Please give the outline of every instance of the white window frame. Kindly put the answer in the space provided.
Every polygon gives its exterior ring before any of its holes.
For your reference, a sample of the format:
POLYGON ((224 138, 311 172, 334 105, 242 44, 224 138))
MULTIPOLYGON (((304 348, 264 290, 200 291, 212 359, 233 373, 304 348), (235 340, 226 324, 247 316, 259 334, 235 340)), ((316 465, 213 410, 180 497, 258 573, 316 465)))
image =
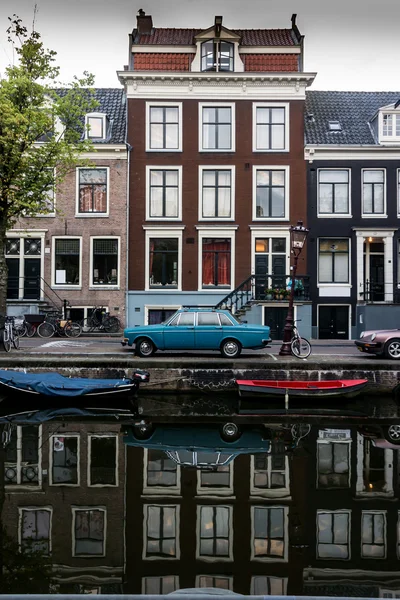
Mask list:
MULTIPOLYGON (((286 486, 281 488, 259 488, 254 485, 255 465, 255 456, 251 454, 250 473, 250 495, 252 496, 272 498, 281 498, 290 499, 290 479, 289 460, 287 455, 285 455, 285 467, 284 471, 278 471, 284 473, 285 477, 286 486)), ((270 480, 270 474, 273 472, 272 467, 272 453, 264 453, 267 455, 268 463, 268 470, 269 482, 270 480)))
POLYGON ((49 439, 49 486, 56 487, 71 487, 75 488, 80 486, 80 455, 80 435, 76 433, 67 433, 57 434, 57 433, 51 435, 49 439), (58 437, 69 438, 77 438, 77 483, 57 483, 53 482, 53 439, 58 437))
POLYGON ((275 165, 253 165, 253 201, 252 220, 258 222, 276 222, 289 221, 290 217, 290 166, 277 164, 275 165), (284 210, 285 214, 284 217, 257 217, 257 171, 284 171, 285 177, 285 189, 284 210))
MULTIPOLYGON (((290 273, 290 236, 289 227, 285 226, 281 227, 257 226, 250 226, 251 232, 251 273, 255 275, 256 240, 259 239, 285 238, 286 242, 286 266, 285 273, 290 273)), ((267 255, 271 256, 272 252, 267 255)))
POLYGON ((386 168, 376 167, 377 168, 370 167, 372 168, 365 168, 361 169, 361 188, 362 218, 370 219, 373 218, 387 218, 387 196, 386 173, 386 168), (365 213, 364 210, 364 173, 370 171, 383 171, 383 213, 365 213))
MULTIPOLYGON (((16 463, 17 475, 17 483, 4 484, 7 491, 25 490, 36 491, 42 487, 42 448, 43 444, 42 431, 42 427, 41 423, 38 427, 38 462, 37 466, 38 470, 38 481, 36 485, 29 485, 26 483, 22 483, 22 426, 17 425, 17 459, 16 463)), ((7 469, 7 461, 5 464, 5 469, 7 469)))
POLYGON ((148 469, 148 457, 149 449, 144 448, 143 459, 144 468, 143 469, 143 494, 147 495, 168 496, 176 496, 181 494, 181 469, 180 465, 176 464, 176 486, 151 486, 147 485, 148 469))
POLYGON ((288 579, 287 577, 280 577, 260 575, 255 575, 251 577, 251 581, 250 594, 253 595, 257 595, 260 593, 256 591, 256 587, 255 583, 258 578, 265 579, 267 584, 268 590, 263 594, 266 596, 273 595, 277 595, 279 594, 271 594, 272 590, 271 589, 271 581, 276 580, 282 583, 283 593, 279 595, 287 595, 287 591, 288 579))
POLYGON ((174 580, 174 591, 180 589, 179 584, 179 576, 173 575, 168 575, 164 576, 154 576, 142 577, 142 594, 145 595, 149 594, 146 584, 148 580, 158 580, 159 585, 161 589, 159 593, 164 595, 167 593, 173 593, 171 592, 166 592, 163 588, 163 581, 166 577, 174 580))
POLYGON ((258 153, 274 153, 289 152, 290 148, 290 103, 274 102, 253 102, 252 107, 252 119, 253 127, 252 132, 253 136, 252 151, 258 153), (284 142, 284 149, 263 149, 257 148, 257 108, 283 108, 285 112, 284 131, 285 129, 284 142))
POLYGON ((342 510, 329 510, 321 509, 316 511, 316 558, 319 560, 331 560, 347 561, 351 560, 351 510, 344 509, 342 510), (319 539, 318 535, 319 527, 319 515, 323 514, 327 514, 331 515, 340 514, 346 514, 348 517, 348 523, 347 536, 348 540, 347 542, 348 554, 348 558, 327 557, 323 557, 319 555, 319 539))
POLYGON ((199 152, 204 153, 204 152, 211 153, 230 153, 236 151, 236 127, 235 104, 234 102, 199 102, 198 106, 199 114, 198 118, 199 122, 199 134, 199 152), (231 108, 231 149, 211 149, 203 147, 203 108, 231 108))
POLYGON ((92 433, 88 435, 88 443, 87 466, 87 477, 88 487, 101 488, 109 487, 114 488, 119 487, 119 438, 117 434, 109 433, 92 433), (115 484, 92 484, 91 479, 91 457, 92 439, 95 438, 113 438, 116 440, 115 451, 116 455, 115 458, 115 484))
POLYGON ((107 116, 105 113, 97 112, 90 112, 85 115, 85 139, 88 139, 96 141, 105 140, 107 133, 106 129, 107 125, 107 116), (102 121, 102 126, 103 136, 99 137, 90 135, 90 131, 88 130, 89 122, 90 118, 101 119, 102 121))
POLYGON ((198 220, 208 222, 231 221, 235 221, 235 189, 236 169, 234 165, 199 165, 199 172, 198 176, 199 180, 199 199, 198 220), (220 171, 222 170, 229 170, 231 173, 231 185, 230 189, 231 195, 231 203, 230 207, 231 217, 202 217, 203 209, 203 175, 204 171, 220 171))
POLYGON ((94 165, 90 167, 76 167, 76 193, 75 218, 102 218, 109 217, 110 205, 110 167, 101 165, 94 165), (85 213, 79 212, 79 195, 80 173, 81 170, 95 170, 97 169, 106 170, 106 188, 107 186, 106 195, 106 211, 104 212, 85 213))
POLYGON ((175 166, 155 165, 146 165, 146 221, 156 221, 171 222, 182 221, 182 166, 180 165, 175 166), (156 216, 150 216, 150 202, 151 198, 150 191, 151 190, 150 183, 150 173, 155 170, 162 171, 178 171, 178 214, 176 217, 156 216))
POLYGON ((97 559, 100 557, 106 557, 107 533, 107 508, 100 506, 71 506, 72 514, 72 557, 83 558, 92 558, 97 559), (75 535, 76 513, 80 511, 100 511, 104 513, 104 519, 103 542, 103 552, 100 554, 75 554, 75 544, 76 540, 75 535))
POLYGON ((238 226, 223 228, 199 227, 198 228, 198 245, 199 249, 198 264, 198 291, 210 291, 214 292, 216 291, 227 292, 232 291, 235 287, 235 233, 238 226), (231 241, 231 283, 229 287, 219 288, 220 287, 206 288, 202 288, 202 264, 203 244, 203 240, 208 238, 229 238, 231 241))
POLYGON ((82 270, 82 236, 76 235, 68 235, 66 236, 52 236, 52 267, 51 282, 51 286, 57 289, 75 289, 73 290, 82 289, 83 284, 82 279, 83 275, 82 270), (56 241, 63 239, 79 239, 79 284, 62 284, 56 283, 56 241))
POLYGON ((289 535, 288 534, 288 507, 281 505, 256 505, 251 507, 251 538, 250 542, 251 548, 251 560, 259 562, 265 562, 284 563, 288 562, 289 535), (256 555, 254 551, 255 533, 255 509, 261 509, 270 510, 275 509, 282 510, 283 512, 284 553, 282 558, 276 557, 264 557, 256 555))
POLYGON ((48 537, 49 545, 49 552, 45 556, 51 556, 52 552, 52 527, 53 507, 48 505, 40 506, 32 506, 30 505, 26 506, 18 506, 18 544, 21 549, 23 540, 22 537, 23 512, 25 511, 29 512, 44 511, 48 512, 50 514, 49 525, 49 539, 48 537))
POLYGON ((400 169, 397 169, 396 172, 396 185, 397 191, 396 195, 397 199, 397 216, 399 219, 400 215, 400 169))
POLYGON ((340 237, 338 236, 332 237, 328 236, 318 237, 317 244, 317 288, 331 287, 334 288, 352 288, 352 281, 351 264, 352 266, 351 257, 351 238, 344 236, 340 237), (348 282, 319 282, 319 266, 320 244, 320 240, 322 239, 336 240, 335 239, 341 240, 345 239, 348 240, 348 247, 349 249, 348 254, 348 282))
POLYGON ((182 291, 182 250, 183 232, 184 226, 157 228, 159 227, 144 226, 145 234, 145 283, 144 287, 145 291, 164 293, 169 290, 178 291, 182 291), (178 279, 176 288, 168 287, 152 288, 149 283, 150 277, 149 268, 150 270, 150 238, 174 238, 178 240, 178 279))
POLYGON ((201 581, 201 578, 205 577, 215 579, 219 579, 224 580, 228 582, 228 588, 219 587, 214 585, 212 586, 211 587, 219 589, 226 589, 232 591, 233 591, 233 576, 225 575, 221 575, 213 573, 208 573, 210 574, 200 574, 196 575, 195 586, 197 588, 205 587, 209 587, 211 586, 202 586, 200 585, 201 581))
POLYGON ((316 488, 321 490, 338 489, 349 489, 351 485, 351 455, 352 439, 341 439, 335 440, 326 438, 328 439, 318 439, 317 442, 316 479, 316 488), (319 463, 319 450, 321 445, 326 444, 332 445, 336 444, 340 444, 347 445, 347 462, 348 466, 347 481, 347 485, 343 487, 333 486, 319 486, 319 476, 320 474, 318 469, 319 463))
POLYGON ((182 141, 182 132, 183 128, 182 111, 182 102, 167 102, 160 101, 156 102, 150 101, 146 103, 146 119, 145 142, 146 152, 182 152, 183 148, 182 141), (178 108, 178 148, 166 148, 164 149, 160 148, 154 149, 150 147, 150 111, 151 107, 167 107, 178 108))
POLYGON ((233 507, 228 505, 222 505, 218 504, 214 505, 205 504, 197 505, 197 515, 196 538, 196 560, 199 560, 207 562, 229 562, 233 560, 233 507), (200 549, 201 541, 200 537, 201 531, 201 508, 224 508, 228 509, 228 549, 229 553, 228 556, 222 556, 218 555, 212 556, 204 556, 200 554, 200 549))
POLYGON ((398 118, 400 121, 400 112, 395 110, 394 108, 389 108, 387 109, 382 109, 379 113, 379 140, 380 144, 390 143, 393 144, 398 144, 400 139, 400 135, 396 135, 396 122, 398 118), (392 132, 395 132, 390 136, 383 136, 383 120, 385 115, 392 115, 392 132))
POLYGON ((317 218, 327 218, 331 219, 340 218, 352 218, 352 181, 351 177, 352 173, 352 169, 347 167, 322 167, 317 169, 317 188, 316 192, 317 196, 317 218), (319 208, 320 204, 319 189, 319 177, 322 171, 348 171, 348 213, 320 213, 319 208))
POLYGON ((148 561, 175 561, 180 559, 180 506, 175 504, 153 503, 146 504, 143 505, 143 542, 142 559, 148 561), (175 540, 176 556, 166 557, 147 555, 147 525, 148 509, 149 507, 166 508, 175 508, 175 540))
POLYGON ((120 276, 121 266, 121 240, 120 236, 101 235, 99 236, 90 236, 90 255, 89 270, 90 268, 89 277, 89 288, 95 290, 104 289, 102 288, 116 290, 120 288, 121 274, 120 276), (117 270, 117 284, 108 284, 104 283, 99 285, 95 284, 94 285, 93 276, 94 250, 94 245, 93 241, 99 239, 114 239, 118 240, 117 270))
MULTIPOLYGON (((360 532, 361 536, 360 547, 360 556, 362 559, 381 560, 385 560, 387 557, 387 510, 361 510, 361 523, 360 532), (378 556, 365 556, 363 553, 363 530, 362 526, 363 520, 364 515, 378 515, 383 517, 383 530, 384 540, 383 545, 384 551, 384 555, 380 557, 378 556)), ((373 543, 366 545, 375 545, 373 543)))
MULTIPOLYGON (((234 479, 234 468, 233 470, 234 460, 227 464, 229 471, 229 486, 225 487, 212 487, 204 485, 201 485, 201 476, 202 472, 200 468, 197 471, 197 485, 196 494, 199 496, 216 497, 223 496, 227 496, 232 497, 234 489, 233 483, 234 479)), ((230 451, 227 449, 228 453, 230 451)))
POLYGON ((393 450, 389 449, 383 449, 384 455, 384 474, 385 482, 384 489, 380 491, 375 491, 370 489, 366 489, 364 485, 364 468, 369 461, 368 456, 365 456, 367 449, 367 455, 373 445, 372 441, 358 433, 357 434, 357 466, 356 497, 363 497, 373 498, 378 497, 393 497, 394 493, 393 484, 394 486, 393 465, 393 450))
MULTIPOLYGON (((18 254, 10 255, 5 254, 5 258, 19 258, 19 272, 18 276, 19 280, 18 291, 18 299, 20 300, 24 298, 25 261, 29 260, 25 254, 24 245, 26 239, 40 239, 41 243, 41 254, 36 257, 40 259, 40 273, 43 277, 44 269, 44 262, 46 250, 46 241, 45 236, 49 229, 24 229, 17 229, 9 230, 6 234, 6 241, 13 240, 20 240, 20 248, 18 254)), ((44 300, 44 294, 43 290, 40 290, 40 299, 44 300)))

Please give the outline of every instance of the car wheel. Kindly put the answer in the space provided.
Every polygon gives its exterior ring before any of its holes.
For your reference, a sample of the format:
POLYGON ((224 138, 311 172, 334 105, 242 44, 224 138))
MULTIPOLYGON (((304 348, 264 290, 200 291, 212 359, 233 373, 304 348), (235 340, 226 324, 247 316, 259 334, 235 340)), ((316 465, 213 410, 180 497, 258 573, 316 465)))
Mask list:
POLYGON ((153 355, 156 350, 156 349, 152 341, 148 338, 140 338, 136 344, 136 354, 141 357, 149 357, 153 355))
POLYGON ((233 339, 226 339, 222 344, 220 349, 222 354, 225 358, 234 358, 238 357, 241 353, 241 346, 239 342, 233 339))
POLYGON ((383 428, 383 431, 385 439, 390 442, 397 445, 400 445, 400 424, 394 424, 383 428))
POLYGON ((384 349, 384 353, 387 358, 396 359, 400 359, 400 339, 392 339, 387 342, 384 349))
POLYGON ((237 424, 230 422, 224 424, 221 428, 221 437, 223 440, 227 442, 231 442, 235 441, 240 438, 241 434, 240 430, 237 424))
POLYGON ((134 424, 133 429, 134 436, 138 439, 145 440, 150 438, 153 433, 154 429, 154 427, 151 423, 143 421, 139 421, 141 422, 134 424))

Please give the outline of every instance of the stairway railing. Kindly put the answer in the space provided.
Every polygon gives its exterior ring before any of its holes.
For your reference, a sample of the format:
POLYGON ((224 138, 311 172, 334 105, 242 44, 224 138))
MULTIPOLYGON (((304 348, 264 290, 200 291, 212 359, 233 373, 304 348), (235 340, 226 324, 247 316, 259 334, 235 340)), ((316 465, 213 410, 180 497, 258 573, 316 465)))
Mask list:
POLYGON ((65 311, 66 306, 69 306, 69 302, 64 299, 47 283, 43 277, 40 276, 36 277, 9 277, 7 287, 7 300, 24 300, 39 301, 45 298, 47 303, 53 308, 58 311, 61 312, 65 311), (21 289, 22 291, 22 298, 21 295, 21 289))

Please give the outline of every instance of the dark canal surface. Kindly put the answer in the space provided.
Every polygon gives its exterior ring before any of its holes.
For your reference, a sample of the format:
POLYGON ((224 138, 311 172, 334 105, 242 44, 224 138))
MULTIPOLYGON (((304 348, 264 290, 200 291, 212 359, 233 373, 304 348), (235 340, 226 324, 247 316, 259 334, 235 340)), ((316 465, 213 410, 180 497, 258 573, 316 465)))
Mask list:
MULTIPOLYGON (((219 395, 205 391, 193 396, 140 394, 134 406, 77 415, 72 411, 51 416, 41 412, 1 422, 1 516, 0 559, 4 570, 0 593, 60 593, 159 594, 185 588, 216 587, 244 594, 376 597, 400 597, 400 459, 400 409, 392 398, 361 398, 351 403, 290 403, 289 410, 278 404, 242 402, 239 407, 237 395, 219 395), (228 443, 220 436, 234 434, 228 443)), ((1 415, 15 413, 18 401, 0 401, 1 415)))

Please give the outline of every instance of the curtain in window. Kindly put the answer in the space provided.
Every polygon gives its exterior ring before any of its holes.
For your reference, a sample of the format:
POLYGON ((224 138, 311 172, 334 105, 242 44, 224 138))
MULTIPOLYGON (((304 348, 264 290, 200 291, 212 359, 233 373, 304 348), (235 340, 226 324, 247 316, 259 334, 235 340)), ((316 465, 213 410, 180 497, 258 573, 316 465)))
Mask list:
POLYGON ((203 240, 203 258, 202 263, 203 281, 203 285, 230 285, 231 276, 230 271, 230 240, 203 240))

